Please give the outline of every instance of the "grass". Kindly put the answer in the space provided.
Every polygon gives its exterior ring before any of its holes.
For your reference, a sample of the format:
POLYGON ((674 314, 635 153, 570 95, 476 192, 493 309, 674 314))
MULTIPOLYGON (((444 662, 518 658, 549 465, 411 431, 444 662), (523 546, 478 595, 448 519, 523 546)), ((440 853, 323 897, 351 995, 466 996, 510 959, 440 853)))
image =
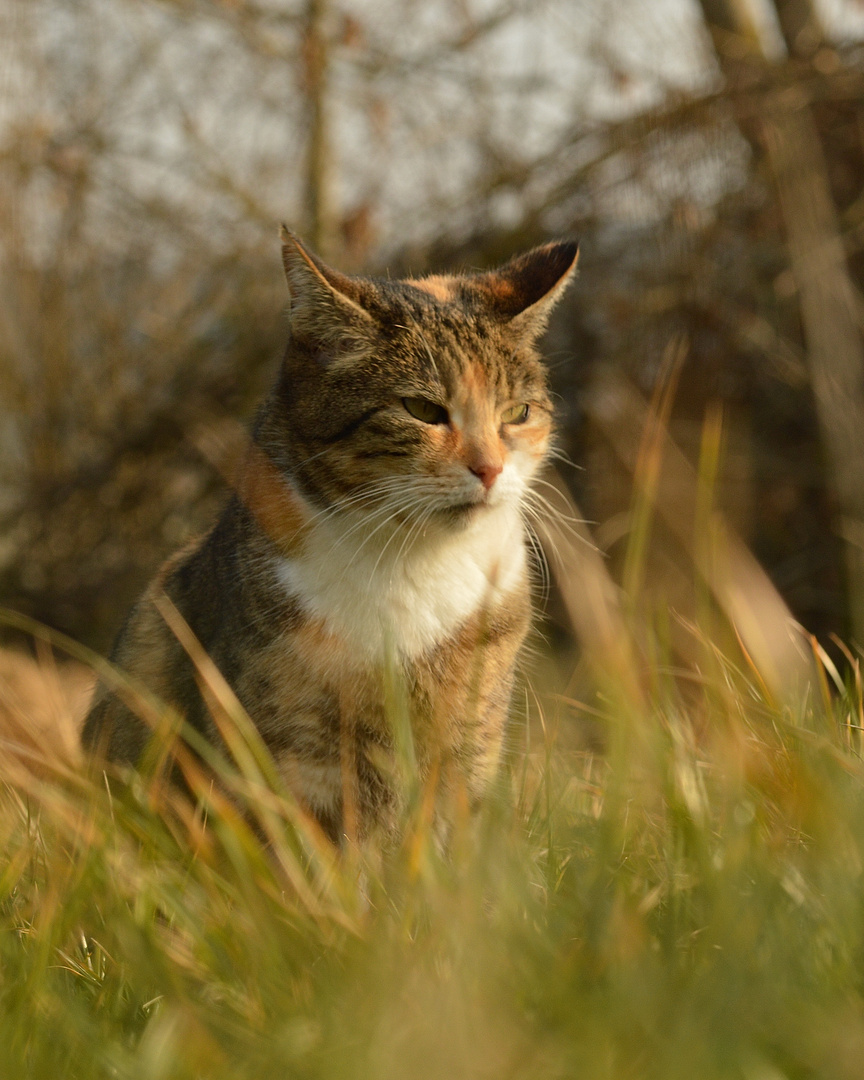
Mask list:
POLYGON ((864 778, 860 753, 861 685, 826 691, 834 670, 821 663, 825 692, 791 706, 774 703, 741 654, 735 663, 701 638, 703 676, 682 678, 660 664, 644 668, 640 701, 607 686, 589 708, 605 754, 566 748, 577 702, 527 750, 511 754, 509 774, 477 818, 461 822, 446 860, 429 840, 423 797, 413 802, 398 850, 347 852, 338 860, 246 754, 243 769, 221 766, 231 801, 201 783, 206 809, 195 814, 165 788, 136 775, 107 788, 55 755, 6 753, 0 819, 0 1076, 39 1078, 337 1078, 346 1077, 703 1078, 858 1077, 864 1048, 864 778))
MULTIPOLYGON (((721 426, 707 423, 700 470, 690 474, 649 424, 637 470, 632 543, 647 557, 646 531, 671 500, 655 466, 659 454, 675 466, 675 510, 697 524, 676 532, 682 544, 693 538, 692 614, 687 618, 655 600, 638 565, 628 567, 637 595, 620 605, 596 551, 569 536, 566 516, 545 537, 565 603, 588 643, 567 695, 539 694, 531 715, 514 724, 500 782, 478 814, 458 820, 446 856, 432 838, 428 791, 409 789, 400 843, 384 850, 373 844, 336 853, 284 792, 248 721, 194 639, 187 643, 234 758, 225 761, 203 746, 220 785, 187 758, 184 766, 198 809, 148 774, 89 775, 62 743, 9 718, 0 736, 0 1076, 53 1080, 301 1080, 485 1078, 524 1080, 859 1080, 864 1052, 864 705, 858 654, 846 649, 846 682, 821 646, 789 627, 780 597, 714 511, 711 494, 721 426)), ((410 730, 401 725, 401 771, 410 773, 410 730)), ((0 621, 42 633, 21 616, 6 612, 0 621)), ((186 624, 168 607, 164 615, 183 641, 186 624)), ((118 678, 103 661, 95 663, 104 680, 118 678)), ((163 721, 144 693, 140 707, 163 721)))

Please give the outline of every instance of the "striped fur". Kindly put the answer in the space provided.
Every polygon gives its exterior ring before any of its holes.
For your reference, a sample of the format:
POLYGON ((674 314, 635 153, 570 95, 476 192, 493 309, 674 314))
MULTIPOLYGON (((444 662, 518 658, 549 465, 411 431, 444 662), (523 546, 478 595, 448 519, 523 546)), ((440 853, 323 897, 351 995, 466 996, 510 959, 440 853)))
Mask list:
MULTIPOLYGON (((286 231, 282 251, 291 298, 291 338, 277 384, 260 411, 235 495, 208 536, 169 560, 131 613, 114 649, 113 660, 148 685, 210 740, 219 739, 196 682, 193 665, 153 605, 163 591, 170 597, 251 716, 295 795, 333 837, 392 828, 399 800, 389 765, 394 745, 385 689, 395 670, 407 699, 420 779, 436 783, 442 820, 452 799, 478 799, 496 767, 517 657, 531 616, 522 506, 550 442, 551 405, 535 342, 575 268, 576 244, 549 244, 520 256, 495 272, 396 282, 346 277, 327 267, 286 231)), ((110 692, 100 691, 84 727, 84 744, 116 761, 136 764, 149 741, 149 728, 110 692)))

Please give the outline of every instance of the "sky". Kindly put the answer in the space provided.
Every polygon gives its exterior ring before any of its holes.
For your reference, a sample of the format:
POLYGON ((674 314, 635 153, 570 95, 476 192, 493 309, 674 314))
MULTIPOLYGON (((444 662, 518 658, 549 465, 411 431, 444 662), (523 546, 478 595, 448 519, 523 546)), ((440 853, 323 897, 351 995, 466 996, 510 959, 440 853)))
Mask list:
MULTIPOLYGON (((472 27, 501 10, 504 0, 343 0, 331 18, 333 195, 340 213, 348 217, 373 209, 375 242, 380 249, 427 242, 442 227, 456 234, 477 224, 506 224, 518 217, 524 197, 542 198, 542 186, 556 184, 561 168, 571 168, 572 135, 639 112, 672 96, 708 90, 719 78, 696 0, 535 0, 496 29, 465 46, 472 27), (532 191, 505 180, 524 163, 540 160, 532 191), (496 170, 502 180, 488 196, 485 189, 496 170)), ((124 246, 139 223, 164 218, 166 252, 184 229, 209 243, 256 243, 275 221, 302 221, 305 125, 295 14, 301 0, 270 0, 273 17, 252 32, 230 14, 243 5, 174 4, 140 0, 0 0, 0 153, 27 166, 10 174, 34 246, 50 247, 70 170, 95 149, 98 160, 91 176, 93 241, 124 246)), ((864 6, 856 0, 822 0, 827 19, 838 34, 864 35, 864 6)), ((705 198, 716 197, 710 163, 696 183, 705 198)), ((769 0, 752 0, 772 40, 769 0)))

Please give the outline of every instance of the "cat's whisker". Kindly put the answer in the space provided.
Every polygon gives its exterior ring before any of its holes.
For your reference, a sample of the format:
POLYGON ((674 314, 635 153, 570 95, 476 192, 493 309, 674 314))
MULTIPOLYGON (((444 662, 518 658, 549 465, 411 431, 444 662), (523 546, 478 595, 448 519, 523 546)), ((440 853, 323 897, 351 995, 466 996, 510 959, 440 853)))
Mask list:
POLYGON ((295 474, 308 465, 324 456, 331 451, 331 447, 328 445, 316 453, 311 455, 301 462, 292 463, 292 467, 295 474))
MULTIPOLYGON (((419 534, 435 511, 434 507, 425 506, 421 510, 421 512, 411 526, 404 537, 401 545, 393 560, 394 565, 399 563, 407 547, 410 551, 410 545, 415 535, 419 534)), ((381 553, 373 569, 374 574, 390 542, 389 539, 381 553)))
MULTIPOLYGON (((409 515, 416 506, 422 510, 427 503, 419 496, 397 507, 391 517, 381 524, 366 537, 355 555, 355 559, 360 552, 380 530, 387 523, 400 515, 409 515)), ((374 575, 389 546, 398 534, 398 530, 394 529, 384 544, 372 570, 372 575, 374 575)), ((414 527, 412 522, 408 534, 414 527)))
POLYGON ((313 524, 318 520, 337 515, 353 506, 361 504, 367 501, 376 501, 383 498, 387 498, 392 491, 399 490, 403 483, 403 478, 397 477, 375 482, 339 499, 316 513, 306 520, 306 526, 313 524))
POLYGON ((546 454, 547 461, 556 461, 573 469, 579 471, 584 471, 585 467, 573 461, 569 455, 562 448, 555 446, 550 446, 546 454))
POLYGON ((425 493, 407 492, 400 491, 404 498, 395 502, 388 496, 377 510, 364 514, 345 532, 338 536, 333 546, 334 550, 338 547, 342 546, 357 532, 367 527, 381 514, 392 512, 386 521, 381 522, 364 540, 363 544, 367 543, 388 521, 394 519, 401 512, 410 508, 416 499, 422 504, 426 498, 425 493))
POLYGON ((423 505, 423 499, 415 493, 403 493, 403 497, 397 501, 389 500, 372 512, 366 514, 353 523, 351 528, 337 536, 331 546, 331 552, 335 553, 339 548, 344 547, 348 540, 362 530, 366 530, 378 518, 384 516, 382 520, 361 539, 346 567, 352 565, 363 549, 383 528, 416 505, 423 505))
POLYGON ((547 521, 546 516, 535 506, 525 500, 520 507, 523 523, 530 528, 539 542, 541 532, 549 532, 546 527, 547 521))
POLYGON ((549 481, 539 477, 535 477, 532 481, 529 491, 533 494, 537 494, 537 487, 549 488, 566 509, 562 510, 549 503, 550 510, 558 516, 576 525, 583 525, 588 523, 583 519, 574 517, 570 512, 572 505, 557 486, 549 481))
POLYGON ((572 539, 566 528, 556 521, 554 512, 541 500, 526 498, 523 502, 521 508, 524 514, 529 516, 537 525, 538 536, 548 537, 550 541, 557 540, 565 541, 569 544, 572 539))
POLYGON ((539 492, 533 490, 526 493, 522 506, 530 506, 537 511, 539 520, 552 524, 568 535, 572 541, 592 546, 591 542, 576 526, 585 524, 585 522, 564 513, 539 492))
MULTIPOLYGON (((377 504, 373 509, 361 504, 359 508, 360 514, 347 529, 339 533, 335 538, 332 545, 334 551, 339 548, 345 546, 355 534, 365 529, 379 517, 390 514, 393 508, 393 499, 389 495, 380 497, 375 500, 377 504)), ((335 513, 328 519, 328 524, 338 521, 339 515, 335 513)))
POLYGON ((525 520, 526 537, 540 576, 540 591, 543 602, 547 602, 551 587, 551 575, 547 557, 537 534, 530 520, 525 520))
POLYGON ((545 555, 550 551, 557 565, 564 565, 565 563, 559 544, 560 536, 557 536, 549 530, 544 516, 532 508, 526 508, 526 512, 534 519, 531 529, 545 555))
POLYGON ((432 351, 428 343, 428 341, 423 331, 418 329, 419 335, 430 361, 433 370, 440 383, 441 379, 439 370, 432 351))
MULTIPOLYGON (((394 511, 394 513, 382 523, 368 536, 363 539, 350 558, 343 567, 340 578, 344 580, 349 577, 370 545, 375 535, 395 518, 399 516, 400 511, 394 511)), ((374 577, 381 559, 394 538, 399 532, 394 529, 387 537, 383 544, 375 563, 369 573, 370 580, 374 577)))
POLYGON ((359 512, 357 520, 338 536, 333 544, 333 550, 344 545, 357 532, 366 527, 383 513, 387 513, 397 505, 393 500, 393 492, 403 495, 405 487, 404 478, 400 478, 400 482, 392 485, 358 493, 331 507, 308 521, 307 526, 317 520, 319 524, 332 523, 342 515, 351 516, 359 512), (373 510, 369 508, 368 503, 377 504, 373 510))

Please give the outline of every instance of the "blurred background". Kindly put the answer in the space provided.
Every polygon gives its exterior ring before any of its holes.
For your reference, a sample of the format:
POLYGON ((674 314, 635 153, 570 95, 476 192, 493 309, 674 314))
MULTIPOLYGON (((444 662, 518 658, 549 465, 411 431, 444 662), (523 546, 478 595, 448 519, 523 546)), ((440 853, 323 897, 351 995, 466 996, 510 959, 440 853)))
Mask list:
MULTIPOLYGON (((558 397, 562 447, 572 464, 559 465, 614 579, 625 577, 634 524, 633 486, 649 404, 667 423, 674 470, 659 488, 643 575, 645 601, 686 613, 693 604, 694 517, 706 481, 736 543, 754 554, 794 616, 821 639, 864 640, 864 4, 844 0, 255 0, 0 0, 0 601, 105 652, 132 600, 165 554, 212 521, 226 490, 208 450, 248 419, 278 367, 287 334, 277 228, 283 219, 338 268, 381 274, 485 267, 552 236, 580 237, 581 275, 557 313, 545 345, 558 397)), ((552 593, 550 637, 565 620, 561 598, 552 593)))

